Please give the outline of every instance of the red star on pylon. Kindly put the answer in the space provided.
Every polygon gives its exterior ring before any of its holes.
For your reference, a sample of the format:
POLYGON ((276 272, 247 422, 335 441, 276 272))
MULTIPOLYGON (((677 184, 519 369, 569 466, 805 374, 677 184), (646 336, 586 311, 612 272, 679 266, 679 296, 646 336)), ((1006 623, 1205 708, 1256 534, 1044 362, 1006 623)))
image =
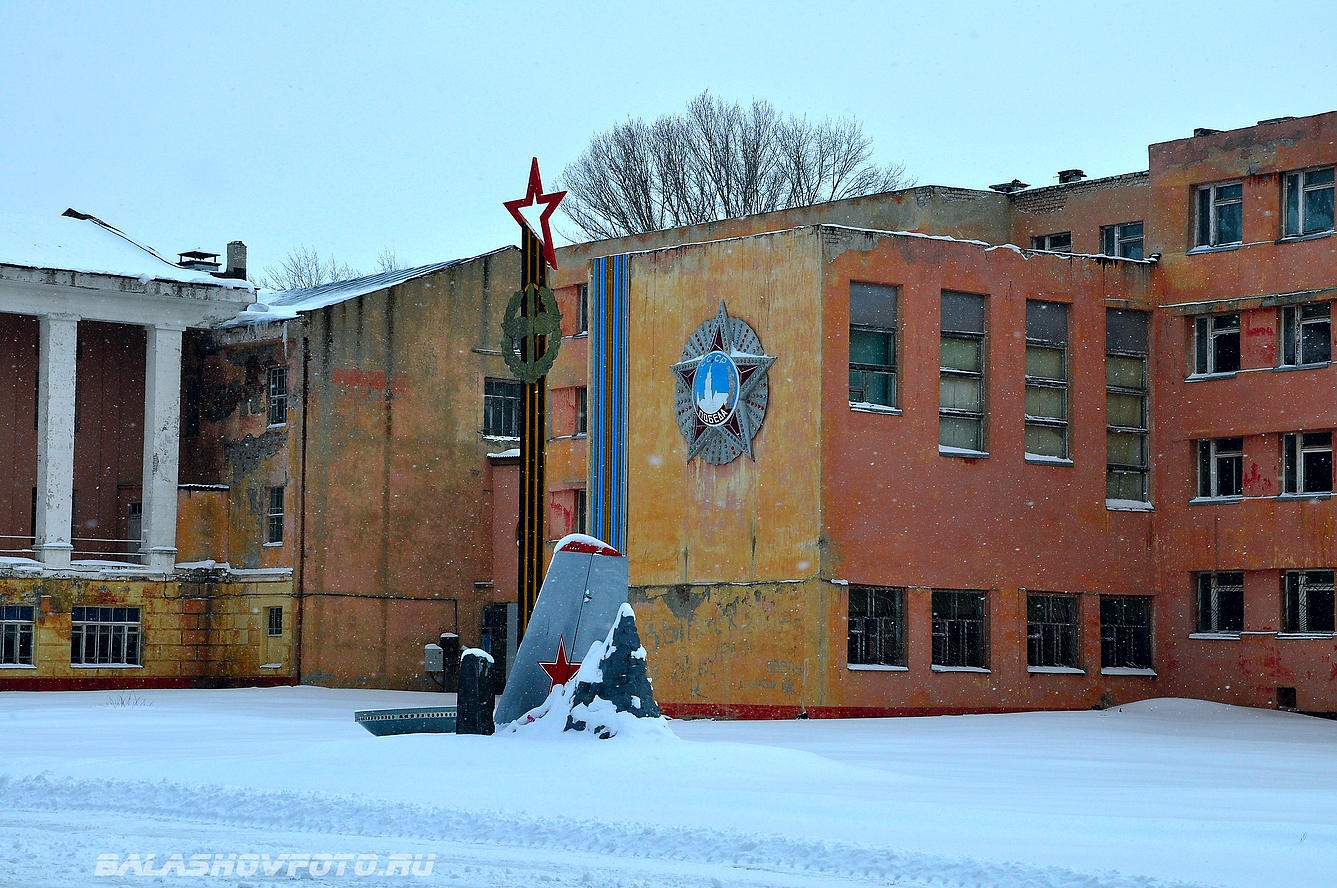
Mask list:
POLYGON ((539 665, 549 675, 553 687, 566 684, 578 671, 581 664, 577 662, 573 663, 568 661, 564 645, 564 636, 559 636, 559 645, 554 662, 548 662, 540 661, 539 665))
POLYGON ((504 204, 519 224, 529 229, 542 243, 544 259, 549 266, 556 269, 555 251, 551 236, 549 220, 557 205, 565 195, 566 191, 557 191, 544 194, 537 159, 533 157, 528 185, 525 197, 504 202, 504 204), (535 207, 536 203, 543 206, 537 227, 521 212, 522 208, 535 207))

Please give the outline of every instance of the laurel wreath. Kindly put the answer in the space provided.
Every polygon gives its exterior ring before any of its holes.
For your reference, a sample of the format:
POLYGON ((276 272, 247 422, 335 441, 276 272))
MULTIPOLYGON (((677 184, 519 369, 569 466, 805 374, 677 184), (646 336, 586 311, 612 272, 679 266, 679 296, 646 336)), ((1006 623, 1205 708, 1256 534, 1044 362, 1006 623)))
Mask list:
MULTIPOLYGON (((546 375, 553 365, 559 350, 561 339, 560 327, 561 315, 555 295, 549 287, 530 284, 512 294, 507 305, 502 325, 502 351, 507 365, 518 380, 532 385, 546 375), (546 337, 544 353, 527 361, 522 356, 522 351, 515 347, 514 342, 529 339, 532 344, 538 335, 546 337), (530 306, 541 305, 540 311, 526 315, 521 313, 526 301, 530 306)), ((531 346, 529 353, 538 350, 531 346)))

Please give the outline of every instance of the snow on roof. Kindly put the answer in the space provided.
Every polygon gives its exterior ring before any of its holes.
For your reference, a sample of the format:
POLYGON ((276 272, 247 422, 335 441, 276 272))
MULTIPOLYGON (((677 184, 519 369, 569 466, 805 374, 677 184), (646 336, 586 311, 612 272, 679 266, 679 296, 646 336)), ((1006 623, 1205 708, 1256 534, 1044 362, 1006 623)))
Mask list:
POLYGON ((250 289, 250 283, 243 280, 217 278, 207 272, 182 268, 166 259, 151 248, 136 242, 118 229, 93 216, 67 209, 63 215, 39 216, 0 214, 0 263, 24 267, 104 274, 151 280, 159 280, 250 289))
POLYGON ((261 290, 257 302, 249 306, 235 318, 217 326, 224 327, 264 323, 295 319, 300 312, 315 310, 337 304, 395 286, 420 277, 477 259, 486 258, 514 248, 504 247, 483 254, 410 268, 386 272, 304 288, 285 290, 261 290))

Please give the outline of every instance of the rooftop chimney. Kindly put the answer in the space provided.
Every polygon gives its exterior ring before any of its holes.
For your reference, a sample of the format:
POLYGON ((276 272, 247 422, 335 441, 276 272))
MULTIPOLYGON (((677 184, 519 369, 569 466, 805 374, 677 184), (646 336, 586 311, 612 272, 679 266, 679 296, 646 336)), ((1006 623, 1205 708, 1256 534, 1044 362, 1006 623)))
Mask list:
POLYGON ((226 253, 226 268, 221 277, 245 280, 247 275, 247 247, 241 240, 229 242, 226 253))
POLYGON ((1080 169, 1068 169, 1059 171, 1057 175, 1060 184, 1068 184, 1086 178, 1086 174, 1080 169))
POLYGON ((997 184, 989 186, 990 190, 994 190, 1004 194, 1009 194, 1029 187, 1028 183, 1024 183, 1019 180, 1014 178, 1011 182, 1007 183, 997 184))

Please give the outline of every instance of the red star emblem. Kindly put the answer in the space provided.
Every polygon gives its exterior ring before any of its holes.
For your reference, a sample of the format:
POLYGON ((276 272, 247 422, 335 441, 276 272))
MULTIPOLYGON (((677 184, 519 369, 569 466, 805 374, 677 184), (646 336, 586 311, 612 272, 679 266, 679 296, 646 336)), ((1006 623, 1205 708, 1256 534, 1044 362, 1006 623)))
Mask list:
POLYGON ((537 159, 533 157, 528 185, 525 197, 503 202, 505 206, 520 225, 529 229, 542 243, 544 259, 549 266, 556 269, 555 251, 552 241, 550 229, 550 217, 567 191, 557 191, 544 194, 537 159), (522 208, 535 207, 542 204, 542 210, 537 228, 522 212, 522 208))
POLYGON ((559 636, 559 645, 554 661, 550 662, 540 661, 539 666, 549 675, 553 687, 566 684, 578 671, 581 664, 577 662, 568 662, 564 644, 564 636, 559 636))

